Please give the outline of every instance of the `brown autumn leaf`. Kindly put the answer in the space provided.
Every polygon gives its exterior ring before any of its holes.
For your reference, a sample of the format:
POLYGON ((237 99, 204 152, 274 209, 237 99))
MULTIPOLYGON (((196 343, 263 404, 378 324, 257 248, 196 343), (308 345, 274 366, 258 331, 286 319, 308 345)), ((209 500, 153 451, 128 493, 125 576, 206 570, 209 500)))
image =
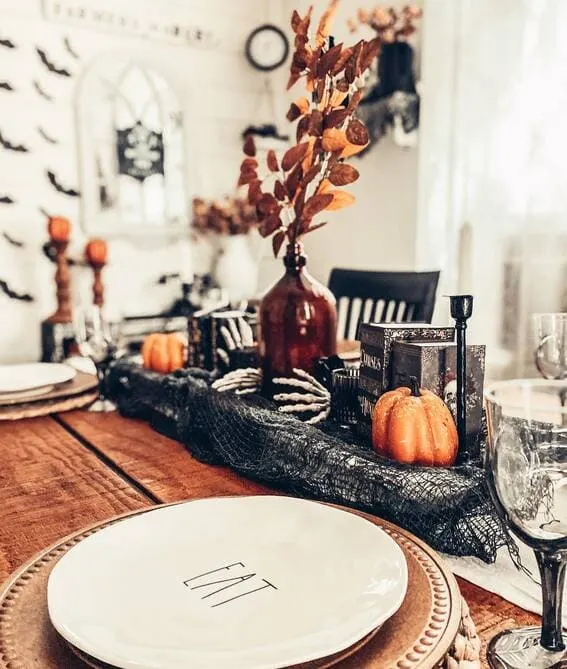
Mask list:
POLYGON ((318 77, 325 77, 332 69, 335 65, 341 54, 343 44, 339 43, 327 50, 319 59, 317 63, 316 72, 318 77))
POLYGON ((318 104, 318 109, 322 109, 324 102, 326 90, 326 78, 324 77, 317 81, 316 88, 316 100, 318 104))
POLYGON ((339 158, 345 159, 353 156, 359 153, 365 149, 368 145, 368 143, 362 145, 358 145, 350 143, 348 143, 341 152, 339 158))
POLYGON ((281 207, 274 196, 270 193, 264 193, 256 204, 259 213, 265 216, 269 216, 276 212, 280 211, 281 207))
POLYGON ((255 170, 258 166, 258 162, 255 158, 247 157, 248 158, 244 158, 241 164, 241 171, 245 171, 249 169, 253 169, 255 170))
POLYGON ((248 190, 248 201, 251 205, 255 205, 259 200, 262 197, 261 182, 259 179, 257 179, 249 183, 248 190))
POLYGON ((289 196, 293 198, 302 179, 303 175, 303 171, 301 163, 298 163, 295 167, 290 173, 287 178, 285 184, 286 189, 289 196))
POLYGON ((307 234, 324 226, 329 222, 325 221, 324 222, 320 222, 315 224, 316 225, 310 225, 304 230, 303 234, 307 234))
POLYGON ((339 0, 330 0, 329 6, 324 11, 319 22, 315 39, 317 46, 323 45, 329 36, 333 21, 339 4, 339 0))
POLYGON ((353 62, 355 74, 355 78, 361 76, 361 61, 363 50, 365 44, 365 40, 361 40, 354 46, 353 51, 352 62, 353 62))
POLYGON ((286 199, 287 195, 286 189, 280 180, 277 180, 274 185, 274 194, 276 198, 280 201, 284 201, 286 199))
POLYGON ((271 172, 275 172, 279 171, 279 166, 277 157, 275 151, 272 149, 270 149, 267 154, 266 162, 268 167, 271 172))
POLYGON ((323 113, 318 110, 314 110, 311 114, 309 120, 309 124, 307 130, 308 134, 312 136, 317 137, 321 136, 323 131, 323 113))
POLYGON ((301 142, 301 141, 306 133, 309 125, 309 116, 303 116, 299 121, 296 128, 296 139, 297 143, 301 142))
POLYGON ((243 149, 244 153, 248 156, 253 157, 256 155, 256 149, 254 139, 252 135, 247 135, 247 136, 244 142, 243 149))
POLYGON ((272 241, 272 245, 274 256, 277 258, 279 252, 285 239, 285 232, 280 230, 273 236, 272 241))
POLYGON ((301 23, 301 17, 298 12, 298 11, 294 9, 292 13, 291 22, 291 27, 294 33, 297 32, 298 29, 301 23))
POLYGON ((272 234, 282 226, 282 221, 280 220, 279 213, 274 213, 269 216, 263 220, 259 227, 259 232, 262 237, 267 237, 272 234))
POLYGON ((295 84, 301 77, 301 73, 292 69, 291 69, 287 84, 286 85, 286 89, 288 90, 292 88, 295 84))
POLYGON ((348 140, 344 131, 334 128, 330 128, 323 131, 322 142, 322 149, 325 151, 332 152, 342 150, 346 145, 348 140))
POLYGON ((281 164, 283 170, 287 172, 293 168, 297 163, 303 159, 306 153, 309 146, 309 142, 304 142, 294 146, 287 150, 282 159, 281 164))
POLYGON ((307 200, 303 209, 303 216, 307 219, 311 219, 316 215, 328 207, 332 202, 335 196, 331 193, 327 193, 323 194, 317 193, 307 200))
POLYGON ((332 211, 340 209, 353 204, 356 200, 355 196, 347 191, 335 189, 330 191, 325 195, 333 197, 326 209, 328 211, 332 211))
POLYGON ((258 179, 258 173, 254 170, 246 170, 241 172, 240 176, 238 180, 238 186, 246 185, 258 179))
POLYGON ((367 128, 362 122, 357 119, 351 119, 346 130, 346 138, 351 144, 360 145, 366 145, 369 140, 369 136, 367 128))
POLYGON ((360 67, 363 72, 371 66, 374 61, 377 57, 380 51, 382 42, 381 43, 381 38, 377 37, 365 43, 362 52, 360 60, 360 67))
POLYGON ((349 85, 353 83, 356 78, 356 74, 355 65, 353 61, 354 56, 351 56, 351 58, 347 64, 345 68, 344 75, 345 80, 349 85))
POLYGON ((331 70, 331 74, 334 76, 340 73, 345 67, 352 54, 352 47, 347 48, 343 49, 339 57, 331 70))
POLYGON ((291 122, 295 121, 297 119, 302 115, 300 110, 298 106, 297 106, 295 102, 292 102, 286 115, 287 120, 291 122))
POLYGON ((349 113, 351 113, 356 109, 360 102, 364 94, 364 89, 359 89, 349 98, 348 109, 349 113))
MULTIPOLYGON (((336 90, 342 93, 345 93, 345 96, 349 91, 350 87, 350 83, 349 82, 345 75, 345 77, 339 80, 336 84, 336 90)), ((335 106, 335 104, 332 105, 335 106)), ((344 100, 344 95, 343 98, 344 100)))
POLYGON ((323 124, 324 129, 331 128, 335 128, 343 124, 346 119, 349 115, 349 110, 344 108, 335 108, 325 116, 323 124))
POLYGON ((314 160, 314 147, 316 139, 315 137, 310 137, 308 141, 309 146, 308 147, 304 157, 301 163, 304 175, 310 168, 313 164, 314 160))
POLYGON ((344 186, 355 182, 359 177, 359 172, 353 166, 343 163, 337 163, 329 173, 329 181, 335 186, 344 186))
POLYGON ((293 55, 292 62, 292 67, 301 72, 306 69, 311 59, 311 55, 306 46, 299 46, 295 51, 293 55))

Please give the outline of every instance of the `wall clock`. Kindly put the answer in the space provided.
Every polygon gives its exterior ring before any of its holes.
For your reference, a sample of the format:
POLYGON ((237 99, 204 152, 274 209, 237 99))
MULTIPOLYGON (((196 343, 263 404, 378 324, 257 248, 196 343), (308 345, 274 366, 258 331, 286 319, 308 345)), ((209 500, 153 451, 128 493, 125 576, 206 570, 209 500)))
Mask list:
POLYGON ((288 57, 289 51, 289 42, 286 36, 282 30, 276 26, 271 24, 264 24, 255 29, 249 36, 246 42, 245 49, 246 56, 251 65, 257 69, 263 71, 271 71, 276 69, 282 65, 288 57))

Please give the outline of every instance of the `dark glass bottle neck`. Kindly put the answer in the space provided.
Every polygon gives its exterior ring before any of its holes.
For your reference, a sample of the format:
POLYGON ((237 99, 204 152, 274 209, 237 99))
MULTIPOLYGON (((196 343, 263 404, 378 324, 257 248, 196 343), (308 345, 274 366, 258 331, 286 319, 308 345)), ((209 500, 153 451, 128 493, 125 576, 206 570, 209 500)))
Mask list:
POLYGON ((286 268, 286 273, 291 274, 296 274, 302 271, 303 267, 306 265, 307 257, 304 255, 302 243, 288 244, 284 258, 284 264, 286 268))

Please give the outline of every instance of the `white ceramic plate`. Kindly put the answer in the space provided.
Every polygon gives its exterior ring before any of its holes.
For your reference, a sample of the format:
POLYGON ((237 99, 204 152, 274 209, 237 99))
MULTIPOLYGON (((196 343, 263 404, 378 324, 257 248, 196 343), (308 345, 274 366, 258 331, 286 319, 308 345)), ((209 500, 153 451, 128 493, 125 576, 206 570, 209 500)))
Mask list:
POLYGON ((46 386, 52 386, 67 382, 73 379, 76 375, 76 370, 69 366, 64 364, 52 363, 25 363, 27 364, 0 365, 0 394, 16 393, 20 393, 45 387, 46 386))
POLYGON ((202 499, 156 510, 120 521, 82 541, 64 556, 51 573, 48 585, 48 610, 55 628, 69 643, 100 661, 125 669, 275 669, 320 658, 348 648, 393 615, 403 601, 407 585, 407 566, 401 549, 385 532, 356 515, 306 500, 274 496, 202 499))
POLYGON ((43 387, 21 392, 0 393, 0 403, 5 402, 12 403, 16 401, 23 401, 41 396, 50 392, 54 389, 54 385, 43 386, 43 387))

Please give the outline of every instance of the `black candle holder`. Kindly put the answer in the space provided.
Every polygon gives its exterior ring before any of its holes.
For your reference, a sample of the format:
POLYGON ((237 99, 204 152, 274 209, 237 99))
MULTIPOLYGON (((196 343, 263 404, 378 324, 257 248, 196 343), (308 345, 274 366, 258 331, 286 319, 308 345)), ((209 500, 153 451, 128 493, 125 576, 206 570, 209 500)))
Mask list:
POLYGON ((466 402, 467 390, 466 347, 466 332, 468 319, 472 316, 473 308, 473 295, 456 295, 450 297, 451 317, 455 320, 457 353, 456 358, 457 407, 457 429, 459 444, 458 464, 464 464, 470 462, 472 455, 470 445, 468 441, 467 432, 466 402))

